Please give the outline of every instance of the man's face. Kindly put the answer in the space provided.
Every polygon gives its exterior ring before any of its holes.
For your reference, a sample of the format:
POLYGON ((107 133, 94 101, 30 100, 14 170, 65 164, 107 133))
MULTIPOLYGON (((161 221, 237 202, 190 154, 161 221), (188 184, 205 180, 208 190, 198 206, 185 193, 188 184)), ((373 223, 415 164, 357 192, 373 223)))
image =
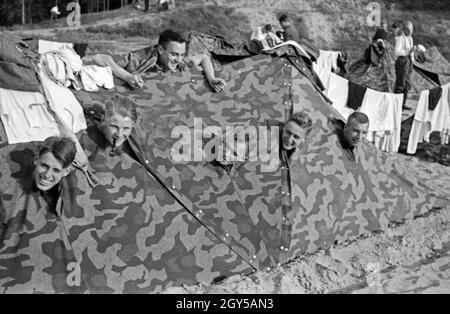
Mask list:
POLYGON ((405 34, 408 36, 412 35, 413 33, 414 27, 413 29, 413 24, 411 23, 407 23, 406 26, 406 30, 405 34))
POLYGON ((120 147, 128 138, 131 134, 132 130, 134 126, 134 123, 131 118, 122 116, 114 112, 113 114, 105 117, 104 125, 105 124, 104 130, 105 136, 110 143, 115 145, 115 147, 120 147))
POLYGON ((285 20, 287 21, 280 22, 281 27, 284 29, 286 28, 291 24, 289 20, 285 20))
POLYGON ((283 149, 288 150, 294 149, 299 147, 305 142, 307 134, 307 130, 302 128, 296 123, 292 121, 288 121, 290 122, 287 122, 283 129, 282 138, 282 145, 283 149))
POLYGON ((175 70, 183 58, 186 51, 186 43, 181 43, 173 41, 168 43, 167 43, 165 47, 161 45, 158 46, 158 61, 159 65, 166 69, 171 70, 171 71, 175 70))
POLYGON ((355 120, 351 120, 350 122, 345 125, 344 132, 344 136, 346 141, 350 146, 355 147, 359 147, 367 136, 368 131, 369 127, 369 123, 364 124, 360 124, 359 122, 355 120))
POLYGON ((35 182, 38 189, 42 191, 47 191, 54 187, 61 181, 63 177, 67 176, 70 172, 70 167, 64 168, 61 162, 57 160, 51 152, 48 152, 35 159, 35 169, 33 173, 33 177, 35 182))

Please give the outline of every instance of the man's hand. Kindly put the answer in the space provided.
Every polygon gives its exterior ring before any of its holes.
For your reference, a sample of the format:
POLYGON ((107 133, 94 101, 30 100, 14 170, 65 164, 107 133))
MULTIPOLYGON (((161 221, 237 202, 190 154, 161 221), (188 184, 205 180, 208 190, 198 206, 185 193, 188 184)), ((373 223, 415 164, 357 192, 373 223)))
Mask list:
POLYGON ((137 74, 131 74, 127 77, 126 81, 131 87, 136 88, 142 88, 144 83, 143 79, 137 74))
POLYGON ((214 78, 210 80, 209 79, 209 83, 212 89, 216 92, 221 92, 226 86, 226 81, 220 78, 214 78))

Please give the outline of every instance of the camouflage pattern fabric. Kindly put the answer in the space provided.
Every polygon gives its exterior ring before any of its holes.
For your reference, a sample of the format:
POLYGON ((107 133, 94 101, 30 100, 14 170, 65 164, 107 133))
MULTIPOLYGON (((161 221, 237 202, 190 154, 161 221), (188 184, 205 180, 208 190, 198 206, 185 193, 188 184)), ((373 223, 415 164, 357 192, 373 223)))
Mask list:
MULTIPOLYGON (((219 75, 227 80, 227 88, 222 93, 212 93, 203 75, 195 70, 175 73, 150 73, 143 76, 146 85, 140 90, 131 90, 117 81, 116 90, 91 93, 80 91, 74 93, 86 110, 103 105, 116 92, 138 103, 137 138, 145 165, 138 163, 126 153, 111 157, 103 136, 92 126, 79 138, 101 183, 95 188, 89 187, 83 174, 74 171, 63 184, 63 212, 56 219, 65 232, 63 237, 44 228, 52 224, 40 218, 43 228, 37 235, 25 220, 18 220, 16 231, 9 237, 15 237, 22 232, 27 237, 39 236, 36 241, 21 243, 20 249, 0 250, 0 258, 9 268, 0 268, 2 289, 8 281, 10 289, 41 292, 134 293, 158 292, 167 287, 205 282, 234 274, 244 274, 282 264, 302 254, 328 248, 335 243, 383 228, 391 221, 401 221, 448 203, 448 196, 433 190, 416 177, 403 171, 394 159, 367 144, 358 152, 356 160, 350 160, 337 139, 338 125, 334 120, 340 116, 325 100, 293 59, 259 55, 224 66, 219 75), (293 111, 307 110, 315 121, 312 135, 288 171, 282 164, 270 172, 264 171, 260 162, 247 162, 233 172, 209 161, 174 161, 170 152, 181 137, 171 136, 175 126, 186 126, 190 131, 199 117, 203 126, 216 126, 223 130, 228 125, 265 125, 268 120, 285 121, 293 111), (63 284, 68 267, 62 267, 74 258, 80 270, 79 285, 63 284), (46 269, 41 265, 32 265, 26 275, 21 264, 13 265, 12 258, 20 253, 32 264, 39 261, 31 252, 45 257, 46 269), (48 244, 64 246, 55 257, 48 252, 48 244), (60 278, 57 283, 38 290, 41 276, 48 282, 60 278), (18 284, 13 274, 22 274, 18 284)), ((9 187, 21 190, 20 182, 10 174, 20 168, 12 155, 34 145, 6 145, 4 139, 0 147, 1 198, 24 208, 22 212, 34 219, 36 211, 47 212, 45 205, 39 207, 13 197, 9 187)), ((203 134, 191 134, 192 143, 203 143, 203 134)), ((1 244, 7 240, 2 233, 1 244)))
MULTIPOLYGON (((385 42, 385 52, 378 65, 366 64, 364 57, 351 65, 347 74, 345 77, 349 80, 353 82, 381 92, 393 92, 396 78, 395 67, 396 57, 394 53, 394 49, 390 44, 385 42)), ((427 77, 422 75, 416 70, 411 72, 411 79, 412 87, 411 94, 418 96, 422 91, 437 87, 437 84, 427 77)))
POLYGON ((187 37, 187 50, 186 52, 188 56, 192 56, 200 54, 206 54, 212 58, 215 69, 220 69, 222 65, 249 57, 249 56, 254 55, 246 49, 244 44, 240 44, 238 48, 227 42, 223 37, 210 35, 194 31, 190 31, 187 37))
POLYGON ((428 48, 424 55, 426 62, 418 62, 415 57, 413 61, 415 70, 425 77, 430 77, 437 76, 438 81, 437 84, 444 85, 450 82, 450 63, 446 60, 435 46, 428 48))

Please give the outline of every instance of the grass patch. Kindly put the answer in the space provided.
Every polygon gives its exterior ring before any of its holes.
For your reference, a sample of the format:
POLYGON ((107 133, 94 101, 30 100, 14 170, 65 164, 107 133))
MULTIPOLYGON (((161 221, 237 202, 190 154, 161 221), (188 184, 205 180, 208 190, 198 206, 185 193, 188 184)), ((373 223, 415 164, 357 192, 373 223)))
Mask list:
POLYGON ((153 19, 145 19, 137 20, 115 26, 105 25, 94 26, 85 28, 86 33, 95 34, 104 34, 104 38, 137 37, 153 38, 157 37, 162 30, 169 28, 182 33, 188 30, 194 30, 209 34, 220 35, 232 42, 240 42, 247 37, 248 27, 249 22, 247 16, 235 12, 234 8, 226 8, 218 6, 198 6, 179 10, 175 10, 171 12, 166 12, 157 16, 153 19))

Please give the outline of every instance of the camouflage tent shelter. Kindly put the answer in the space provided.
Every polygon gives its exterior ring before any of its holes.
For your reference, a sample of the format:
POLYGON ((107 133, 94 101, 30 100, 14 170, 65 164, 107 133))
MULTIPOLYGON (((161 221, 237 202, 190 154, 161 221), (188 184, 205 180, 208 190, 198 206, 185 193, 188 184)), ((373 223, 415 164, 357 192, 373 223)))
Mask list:
MULTIPOLYGON (((385 51, 382 57, 374 63, 369 60, 367 55, 350 65, 346 78, 353 82, 381 92, 393 92, 396 78, 395 67, 396 57, 394 53, 394 48, 389 43, 385 43, 385 51)), ((418 95, 424 90, 432 89, 450 82, 450 65, 446 59, 440 54, 436 47, 430 47, 424 55, 422 60, 415 58, 414 63, 414 69, 411 74, 412 90, 412 94, 418 95)))
MULTIPOLYGON (((303 254, 329 248, 335 243, 385 228, 389 222, 408 219, 449 203, 445 191, 431 188, 422 180, 406 173, 397 163, 395 156, 389 156, 367 144, 359 151, 356 159, 350 158, 343 148, 338 135, 341 128, 339 116, 320 94, 308 78, 307 69, 299 59, 260 55, 225 65, 219 74, 229 82, 223 93, 211 93, 201 72, 194 71, 169 75, 158 73, 146 75, 144 89, 131 90, 117 82, 116 90, 91 93, 81 91, 73 93, 88 113, 102 107, 106 99, 116 92, 138 103, 139 118, 136 129, 144 162, 140 163, 126 154, 110 156, 103 137, 90 127, 79 138, 100 181, 98 186, 91 188, 81 172, 75 170, 64 182, 62 212, 53 213, 41 195, 29 192, 29 177, 37 143, 8 145, 4 129, 0 124, 0 260, 0 291, 4 293, 24 292, 127 293, 158 292, 168 287, 212 281, 216 278, 267 269, 287 262, 303 254), (293 111, 308 111, 314 120, 314 131, 289 170, 281 166, 265 172, 260 162, 248 162, 231 172, 213 162, 203 161, 174 161, 171 152, 179 138, 172 133, 175 126, 184 126, 191 131, 196 119, 202 118, 202 125, 223 128, 228 125, 241 124, 258 126, 265 125, 268 120, 285 121, 293 111)), ((203 135, 192 134, 192 142, 203 135)))

